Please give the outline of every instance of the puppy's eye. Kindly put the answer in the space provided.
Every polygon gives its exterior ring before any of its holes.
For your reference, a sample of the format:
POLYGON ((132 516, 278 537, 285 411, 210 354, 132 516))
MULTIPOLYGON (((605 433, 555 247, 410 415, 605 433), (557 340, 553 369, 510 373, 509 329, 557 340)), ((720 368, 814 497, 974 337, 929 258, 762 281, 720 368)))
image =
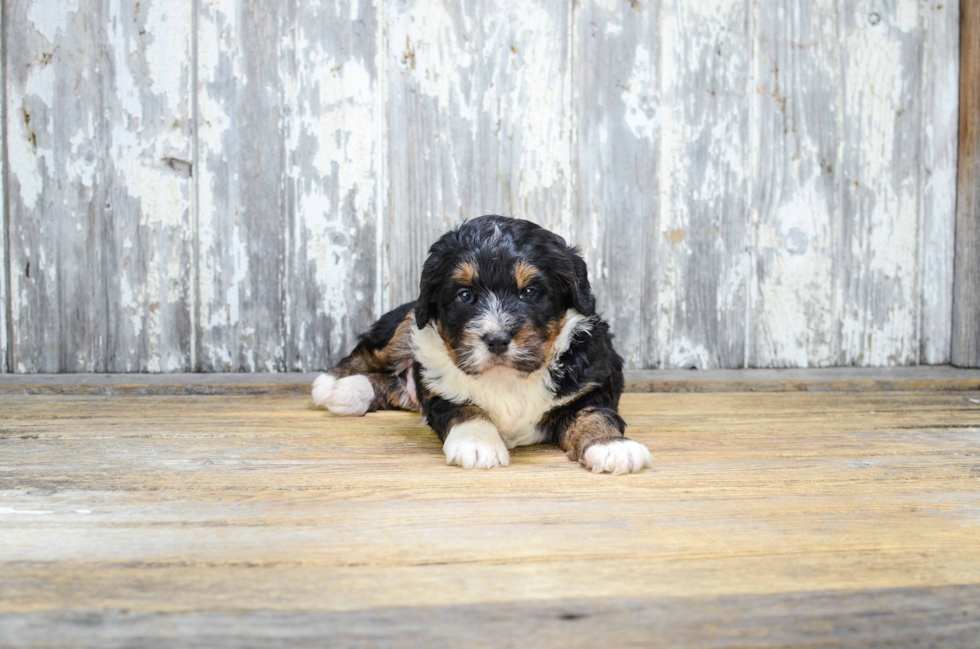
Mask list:
POLYGON ((536 294, 536 290, 531 287, 527 287, 521 291, 519 296, 521 300, 526 300, 532 297, 536 294))
POLYGON ((457 300, 464 303, 470 303, 474 301, 475 297, 471 291, 465 290, 460 292, 457 296, 457 300))

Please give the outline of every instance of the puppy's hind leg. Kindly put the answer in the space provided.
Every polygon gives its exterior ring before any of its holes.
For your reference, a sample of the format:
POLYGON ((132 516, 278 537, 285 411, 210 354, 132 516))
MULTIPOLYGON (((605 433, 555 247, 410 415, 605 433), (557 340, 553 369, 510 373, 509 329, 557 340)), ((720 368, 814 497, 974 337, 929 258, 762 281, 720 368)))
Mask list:
POLYGON ((361 416, 369 412, 386 409, 399 409, 418 410, 417 400, 409 380, 412 365, 411 328, 413 322, 414 301, 386 314, 374 324, 369 332, 361 336, 359 343, 352 353, 329 372, 319 376, 313 384, 312 395, 315 404, 340 416, 361 416))
POLYGON ((320 407, 328 409, 334 414, 340 416, 361 416, 370 411, 375 397, 375 391, 367 376, 359 374, 354 374, 338 378, 334 373, 323 373, 314 381, 312 392, 314 403, 320 407))

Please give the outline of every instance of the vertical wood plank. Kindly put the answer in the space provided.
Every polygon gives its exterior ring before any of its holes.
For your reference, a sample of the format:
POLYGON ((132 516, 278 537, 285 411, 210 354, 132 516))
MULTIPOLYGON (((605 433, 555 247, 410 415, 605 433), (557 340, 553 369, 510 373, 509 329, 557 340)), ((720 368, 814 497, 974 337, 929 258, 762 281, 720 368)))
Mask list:
POLYGON ((369 1, 270 3, 243 1, 201 2, 199 46, 199 101, 201 174, 199 178, 200 268, 199 368, 205 371, 307 370, 327 367, 342 358, 381 310, 377 264, 385 171, 383 161, 383 93, 377 81, 381 54, 380 9, 369 1))
POLYGON ((19 372, 186 370, 190 358, 186 267, 190 195, 189 166, 189 13, 162 3, 82 0, 58 5, 38 0, 8 6, 7 89, 9 168, 12 365, 19 372))
POLYGON ((843 25, 845 44, 842 87, 843 91, 842 227, 839 233, 838 282, 841 322, 839 363, 843 365, 896 365, 916 363, 918 355, 919 266, 918 262, 920 130, 921 118, 920 83, 922 37, 917 0, 899 0, 891 5, 872 0, 846 0, 843 4, 843 25))
POLYGON ((980 367, 980 3, 976 0, 962 0, 960 7, 961 19, 960 43, 961 51, 960 61, 959 150, 955 246, 955 267, 952 338, 952 364, 963 367, 980 367))
POLYGON ((840 92, 840 41, 838 33, 838 8, 833 0, 817 2, 781 0, 753 6, 754 42, 754 81, 752 111, 753 148, 752 245, 753 259, 747 365, 755 367, 803 367, 832 365, 836 360, 834 306, 834 272, 836 219, 839 213, 840 92))
POLYGON ((6 187, 6 161, 7 157, 6 116, 6 100, 5 79, 6 61, 3 55, 5 38, 4 33, 4 3, 0 1, 0 97, 4 103, 0 107, 0 118, 3 122, 0 126, 0 373, 6 373, 8 369, 8 349, 7 340, 8 334, 7 319, 10 306, 8 299, 8 275, 7 252, 8 245, 6 187))
POLYGON ((258 0, 200 0, 198 22, 198 158, 201 169, 198 178, 199 311, 197 331, 198 371, 276 371, 286 369, 284 274, 289 213, 286 188, 286 157, 284 133, 283 29, 288 23, 288 4, 258 0))
POLYGON ((356 343, 356 334, 365 332, 382 311, 380 284, 384 245, 382 223, 385 208, 384 93, 386 81, 379 74, 383 64, 382 4, 366 0, 330 0, 323 2, 296 2, 284 38, 286 103, 287 195, 290 205, 287 284, 289 345, 288 369, 301 371, 327 368, 345 356, 356 343))
POLYGON ((191 257, 192 97, 192 24, 191 3, 162 0, 109 0, 105 28, 105 84, 101 108, 105 116, 105 171, 106 201, 102 217, 101 276, 87 278, 89 282, 105 281, 107 359, 104 370, 154 372, 188 371, 191 366, 190 261, 191 257))
POLYGON ((658 3, 580 3, 575 14, 575 52, 574 77, 577 114, 576 190, 574 228, 590 268, 590 277, 600 310, 610 322, 618 350, 630 367, 656 366, 660 359, 656 327, 660 316, 656 283, 659 197, 658 159, 662 112, 667 109, 662 100, 658 66, 661 53, 657 46, 659 22, 658 3))
MULTIPOLYGON (((391 166, 389 219, 387 229, 390 305, 417 298, 419 272, 428 248, 437 237, 462 220, 487 213, 500 213, 533 220, 571 236, 569 194, 571 167, 568 49, 568 3, 558 0, 535 0, 519 3, 498 3, 490 1, 400 0, 387 5, 389 153, 391 166)), ((589 235, 579 232, 572 242, 589 235)))
POLYGON ((920 253, 920 322, 918 363, 941 364, 950 362, 951 347, 956 195, 959 64, 959 3, 928 0, 920 5, 920 28, 923 32, 922 79, 922 115, 920 129, 922 157, 919 179, 921 196, 920 253))
POLYGON ((47 6, 36 2, 7 4, 7 84, 9 208, 12 353, 13 369, 19 372, 103 370, 109 342, 104 335, 106 312, 105 284, 93 280, 101 277, 102 212, 106 201, 104 119, 99 108, 102 96, 104 66, 100 66, 105 16, 101 2, 90 0, 73 6, 47 6))
POLYGON ((657 289, 659 316, 657 338, 660 348, 660 366, 684 368, 742 367, 744 362, 748 272, 747 230, 748 90, 751 45, 749 3, 738 0, 720 0, 694 3, 665 0, 660 6, 661 95, 659 161, 659 231, 657 235, 657 289))

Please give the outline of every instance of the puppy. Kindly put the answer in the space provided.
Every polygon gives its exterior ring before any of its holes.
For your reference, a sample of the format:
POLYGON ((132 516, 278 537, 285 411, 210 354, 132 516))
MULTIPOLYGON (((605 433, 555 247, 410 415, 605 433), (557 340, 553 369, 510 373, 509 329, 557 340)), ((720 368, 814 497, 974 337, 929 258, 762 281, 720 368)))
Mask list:
POLYGON ((361 339, 354 351, 331 371, 316 378, 312 393, 315 403, 337 415, 356 416, 382 409, 419 410, 442 442, 447 464, 487 469, 509 465, 509 448, 548 442, 559 445, 569 457, 594 472, 631 473, 652 465, 648 448, 624 436, 625 423, 616 410, 623 388, 622 359, 614 349, 608 325, 596 312, 585 262, 562 238, 528 221, 492 215, 469 220, 443 236, 431 247, 423 267, 419 299, 385 314, 361 339))

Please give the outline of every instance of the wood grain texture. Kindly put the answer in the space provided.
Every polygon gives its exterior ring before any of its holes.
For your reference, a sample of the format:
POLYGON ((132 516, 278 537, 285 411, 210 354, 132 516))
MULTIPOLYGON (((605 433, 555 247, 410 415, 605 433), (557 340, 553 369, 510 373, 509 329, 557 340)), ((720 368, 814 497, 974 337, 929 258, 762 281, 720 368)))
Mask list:
POLYGON ((585 598, 508 603, 386 608, 339 612, 278 610, 146 613, 123 610, 44 611, 35 613, 0 614, 0 629, 20 647, 96 647, 103 649, 130 647, 137 637, 141 647, 300 647, 386 648, 393 647, 448 648, 459 646, 463 637, 468 645, 484 647, 513 647, 518 637, 522 646, 588 649, 615 641, 617 647, 647 647, 730 646, 758 648, 831 646, 848 648, 932 646, 973 649, 980 626, 976 603, 980 596, 978 585, 733 596, 585 598))
POLYGON ((413 620, 436 637, 469 616, 478 629, 505 618, 549 632, 542 646, 564 646, 584 632, 570 620, 627 615, 606 628, 611 637, 638 640, 655 628, 659 638, 723 637, 778 646, 812 643, 819 632, 828 644, 904 642, 927 629, 931 638, 961 639, 979 623, 975 592, 980 585, 980 496, 974 487, 980 466, 975 450, 980 437, 980 393, 850 393, 624 395, 622 408, 630 436, 648 445, 657 461, 651 471, 624 477, 591 475, 551 446, 518 449, 507 469, 473 473, 444 465, 437 438, 411 414, 390 412, 343 420, 312 408, 307 397, 0 397, 0 545, 0 639, 12 646, 39 643, 37 623, 45 621, 52 645, 75 633, 76 646, 158 637, 161 644, 177 625, 194 642, 244 616, 256 635, 312 633, 318 612, 341 634, 357 632, 374 619, 377 646, 405 639, 395 635, 413 620), (278 625, 283 618, 292 620, 292 633, 278 625), (537 619, 563 617, 564 625, 537 619))
POLYGON ((952 363, 966 367, 980 367, 980 81, 980 4, 975 0, 965 0, 961 3, 959 147, 956 222, 955 271, 952 335, 952 363))
POLYGON ((500 3, 484 0, 453 2, 440 0, 397 1, 387 5, 389 158, 391 163, 387 271, 392 306, 416 298, 421 267, 429 246, 446 230, 465 219, 491 212, 531 219, 579 242, 589 235, 570 229, 570 158, 569 3, 557 0, 535 0, 519 3, 500 3))
POLYGON ((12 361, 15 371, 178 371, 190 368, 189 286, 191 174, 191 5, 172 6, 161 2, 81 2, 58 4, 39 1, 7 6, 7 124, 10 254, 12 361))

